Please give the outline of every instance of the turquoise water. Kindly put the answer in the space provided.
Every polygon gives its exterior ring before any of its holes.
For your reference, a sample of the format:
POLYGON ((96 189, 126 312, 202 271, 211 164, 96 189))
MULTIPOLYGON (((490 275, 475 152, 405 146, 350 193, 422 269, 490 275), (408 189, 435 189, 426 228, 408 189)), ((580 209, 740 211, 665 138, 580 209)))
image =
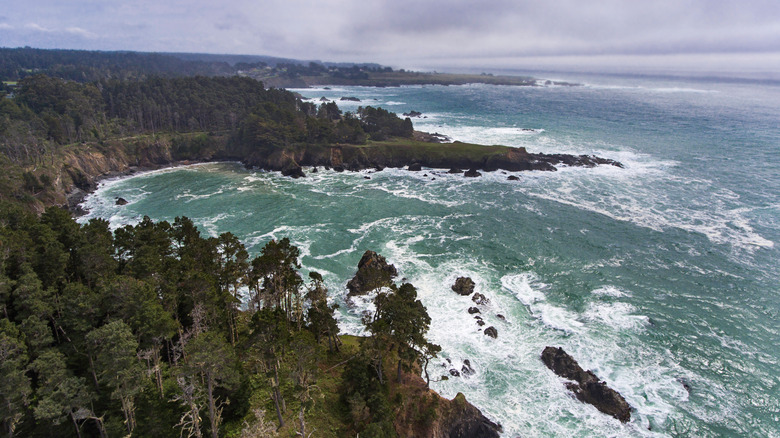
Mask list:
POLYGON ((778 247, 780 236, 780 86, 774 83, 590 76, 578 87, 509 87, 493 86, 297 89, 308 98, 355 96, 363 102, 337 102, 347 112, 361 105, 378 105, 396 112, 421 111, 426 118, 415 119, 415 128, 445 134, 456 140, 524 146, 533 152, 592 153, 622 161, 626 167, 564 168, 557 172, 519 172, 520 181, 510 181, 500 170, 473 180, 435 170, 340 173, 321 171, 296 181, 271 173, 247 170, 237 163, 208 164, 163 170, 105 183, 86 202, 89 216, 109 218, 113 226, 137 222, 143 214, 159 220, 188 215, 209 235, 230 231, 239 236, 254 256, 270 238, 288 237, 301 248, 303 269, 320 271, 340 307, 342 332, 360 333, 360 313, 369 306, 367 299, 347 303, 345 285, 365 249, 377 250, 398 267, 400 276, 415 284, 433 320, 428 338, 443 346, 442 358, 428 368, 437 377, 469 359, 477 374, 433 383, 433 388, 449 398, 461 391, 487 415, 503 424, 506 436, 780 436, 780 269, 778 247), (560 380, 539 361, 539 354, 546 345, 560 345, 624 396, 634 409, 631 422, 625 425, 570 397, 560 380), (476 290, 491 299, 481 316, 499 331, 496 340, 484 336, 467 310, 473 303, 449 290, 456 277, 468 275, 476 281, 476 290), (130 201, 125 207, 114 206, 117 195, 130 201))

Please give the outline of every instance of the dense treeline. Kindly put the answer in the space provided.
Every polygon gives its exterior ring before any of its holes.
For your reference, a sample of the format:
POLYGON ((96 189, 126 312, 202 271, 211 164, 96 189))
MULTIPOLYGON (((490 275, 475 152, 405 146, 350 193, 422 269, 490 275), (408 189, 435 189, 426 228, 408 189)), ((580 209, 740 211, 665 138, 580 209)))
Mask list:
POLYGON ((404 400, 390 399, 384 363, 394 360, 399 380, 403 369, 415 369, 439 350, 424 339, 430 320, 411 283, 378 290, 376 312, 364 318, 370 336, 344 360, 337 322, 320 274, 311 271, 308 283, 300 276, 299 251, 286 239, 270 241, 254 259, 231 233, 205 239, 187 217, 157 224, 145 217, 139 224, 110 231, 106 221, 94 220, 80 226, 63 210, 51 208, 38 218, 8 204, 0 205, 0 424, 6 436, 147 436, 166 437, 273 436, 277 429, 283 436, 308 435, 313 424, 323 425, 318 436, 395 436, 392 411, 404 400), (343 376, 328 394, 328 371, 335 370, 343 376))
POLYGON ((242 72, 263 71, 265 75, 293 78, 304 76, 330 76, 336 78, 366 79, 369 72, 393 72, 392 68, 374 64, 330 63, 308 62, 279 58, 232 55, 182 54, 115 51, 56 50, 25 48, 0 48, 0 81, 17 81, 38 74, 74 81, 87 83, 110 79, 125 80, 139 80, 154 76, 169 77, 213 76, 231 76, 242 72))
POLYGON ((342 114, 334 101, 319 106, 310 102, 303 102, 292 93, 284 90, 263 88, 263 84, 249 78, 231 77, 150 78, 143 81, 102 80, 94 83, 82 84, 41 75, 36 75, 20 81, 13 98, 0 98, 0 151, 12 162, 20 164, 36 164, 65 144, 80 142, 100 142, 107 139, 141 134, 203 132, 221 131, 231 133, 236 143, 245 148, 282 146, 301 143, 340 143, 363 144, 368 138, 383 139, 389 136, 411 137, 412 133, 411 120, 402 120, 383 109, 363 108, 358 115, 342 114))
POLYGON ((49 50, 24 47, 26 48, 0 48, 0 79, 7 81, 17 81, 27 77, 39 74, 80 82, 93 82, 106 79, 141 79, 151 76, 173 77, 178 76, 222 76, 235 74, 235 69, 225 62, 194 60, 184 60, 172 55, 152 53, 69 50, 49 50))

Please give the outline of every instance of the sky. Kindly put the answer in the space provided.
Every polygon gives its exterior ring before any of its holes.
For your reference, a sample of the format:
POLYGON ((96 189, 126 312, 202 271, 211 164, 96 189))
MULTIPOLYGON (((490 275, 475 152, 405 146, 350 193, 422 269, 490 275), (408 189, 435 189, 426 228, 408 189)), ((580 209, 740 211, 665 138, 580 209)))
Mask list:
POLYGON ((249 54, 329 61, 374 62, 395 67, 430 69, 491 67, 504 68, 570 64, 643 62, 651 66, 663 61, 694 67, 702 62, 729 65, 746 62, 759 68, 780 68, 780 0, 531 0, 315 0, 44 0, 8 1, 0 9, 0 46, 77 49, 249 54))

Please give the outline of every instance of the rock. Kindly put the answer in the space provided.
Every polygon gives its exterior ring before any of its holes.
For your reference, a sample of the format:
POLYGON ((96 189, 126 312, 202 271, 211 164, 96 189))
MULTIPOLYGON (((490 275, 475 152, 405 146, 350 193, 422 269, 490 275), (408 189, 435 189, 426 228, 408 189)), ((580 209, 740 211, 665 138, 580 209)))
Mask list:
POLYGON ((458 277, 455 282, 451 289, 457 293, 464 296, 470 295, 474 291, 475 283, 470 277, 458 277))
POLYGON ((321 103, 322 102, 326 102, 330 100, 328 99, 327 98, 323 96, 323 97, 320 98, 321 103))
POLYGON ((472 168, 464 172, 464 177, 481 177, 482 174, 475 168, 472 168))
POLYGON ((472 298, 472 301, 476 303, 478 305, 485 305, 489 303, 489 299, 484 295, 480 293, 475 293, 472 298))
POLYGON ((480 315, 476 315, 475 314, 474 319, 479 320, 483 320, 483 319, 480 315))
POLYGON ((408 166, 408 170, 411 171, 421 171, 422 169, 422 168, 421 164, 417 163, 413 163, 408 166))
POLYGON ((460 169, 456 168, 452 168, 446 173, 453 174, 459 174, 463 171, 460 169))
POLYGON ((503 430, 502 426, 488 419, 474 406, 468 402, 462 393, 458 393, 453 400, 440 402, 440 414, 429 432, 423 435, 412 433, 399 434, 399 436, 419 436, 461 438, 498 438, 503 430))
POLYGON ((455 369, 450 369, 449 372, 451 376, 456 377, 460 377, 460 372, 455 369))
POLYGON ((119 206, 123 206, 128 204, 128 201, 125 199, 121 197, 118 197, 116 200, 115 204, 119 206))
POLYGON ((504 321, 506 321, 506 319, 504 315, 500 314, 496 314, 496 316, 499 320, 504 321))
POLYGON ((372 178, 368 176, 364 176, 364 179, 369 180, 372 178))
POLYGON ((484 334, 493 338, 497 338, 497 329, 494 328, 496 327, 490 326, 484 330, 484 334))
POLYGON ((342 97, 341 96, 340 101, 348 101, 361 102, 361 100, 359 98, 350 96, 351 97, 342 97))
POLYGON ((548 346, 542 352, 541 359, 556 375, 574 381, 566 384, 567 388, 572 391, 578 400, 591 404, 604 413, 612 416, 624 423, 630 421, 630 414, 631 408, 620 394, 607 386, 606 382, 600 381, 596 375, 590 370, 586 371, 581 368, 576 360, 560 348, 548 346))
POLYGON ((355 276, 347 284, 350 296, 357 295, 363 295, 371 291, 384 287, 389 287, 392 283, 392 279, 398 275, 396 268, 392 264, 388 264, 385 258, 373 251, 366 251, 362 257, 358 264, 358 270, 355 276))
POLYGON ((305 177, 305 175, 301 167, 295 164, 291 164, 291 165, 282 170, 282 175, 291 177, 295 179, 305 177))
POLYGON ((476 307, 471 307, 468 309, 468 313, 471 314, 481 313, 479 309, 476 307))
POLYGON ((338 166, 333 166, 333 170, 336 172, 344 172, 345 170, 343 166, 337 165, 338 166))
POLYGON ((312 173, 316 173, 318 172, 318 168, 315 166, 311 168, 310 172, 312 173))
POLYGON ((518 176, 514 175, 509 175, 507 179, 511 181, 518 181, 520 178, 518 176))
POLYGON ((417 111, 412 110, 412 111, 404 113, 403 114, 404 117, 416 117, 418 118, 422 116, 422 113, 417 111))
POLYGON ((481 327, 487 324, 482 320, 480 319, 476 321, 476 324, 481 327))
POLYGON ((464 365, 462 366, 461 371, 462 375, 466 376, 470 376, 474 374, 475 370, 471 367, 470 363, 471 362, 467 359, 463 361, 464 365))

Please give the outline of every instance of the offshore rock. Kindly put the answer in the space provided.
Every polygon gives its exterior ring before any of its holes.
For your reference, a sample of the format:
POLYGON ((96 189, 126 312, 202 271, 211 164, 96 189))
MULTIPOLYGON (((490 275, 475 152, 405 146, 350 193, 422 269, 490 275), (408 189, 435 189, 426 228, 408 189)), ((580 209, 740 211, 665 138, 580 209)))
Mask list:
POLYGON ((497 339, 497 329, 494 328, 496 327, 490 326, 484 330, 484 334, 495 339, 496 337, 497 339))
POLYGON ((471 307, 468 309, 468 313, 471 314, 481 313, 479 309, 476 307, 471 307))
POLYGON ((591 404, 604 413, 612 416, 624 423, 630 421, 630 414, 631 408, 622 396, 616 391, 608 387, 605 382, 599 380, 597 376, 590 370, 586 371, 581 368, 576 360, 560 348, 548 346, 542 351, 541 358, 545 365, 559 376, 574 381, 566 384, 567 388, 572 391, 578 400, 591 404))
POLYGON ((472 300, 474 302, 478 305, 485 305, 489 303, 489 299, 484 295, 480 293, 477 293, 473 295, 472 300))
POLYGON ((518 181, 519 179, 519 177, 514 175, 509 175, 507 179, 511 181, 518 181))
POLYGON ((408 170, 411 171, 421 171, 422 169, 422 167, 420 163, 413 163, 408 166, 408 170))
POLYGON ((470 295, 474 291, 475 283, 470 277, 458 277, 455 282, 451 289, 457 293, 464 296, 470 295))
POLYGON ((472 367, 469 360, 465 359, 463 362, 463 367, 462 365, 461 371, 462 375, 466 376, 470 376, 474 374, 476 372, 475 371, 472 367))
POLYGON ((471 168, 465 172, 464 173, 464 177, 480 177, 483 175, 475 168, 471 168))
POLYGON ((292 164, 287 167, 281 171, 283 176, 288 176, 295 179, 305 177, 305 175, 301 167, 294 164, 292 164))
POLYGON ((128 201, 125 199, 121 197, 118 197, 116 200, 115 204, 119 206, 123 206, 128 204, 128 201))
POLYGON ((398 275, 396 268, 392 264, 388 264, 385 258, 371 250, 365 252, 358 264, 358 270, 355 276, 347 284, 350 296, 359 295, 363 295, 373 290, 392 285, 392 279, 398 275))
POLYGON ((446 173, 453 174, 459 174, 463 171, 461 169, 455 168, 450 168, 448 172, 446 173))

